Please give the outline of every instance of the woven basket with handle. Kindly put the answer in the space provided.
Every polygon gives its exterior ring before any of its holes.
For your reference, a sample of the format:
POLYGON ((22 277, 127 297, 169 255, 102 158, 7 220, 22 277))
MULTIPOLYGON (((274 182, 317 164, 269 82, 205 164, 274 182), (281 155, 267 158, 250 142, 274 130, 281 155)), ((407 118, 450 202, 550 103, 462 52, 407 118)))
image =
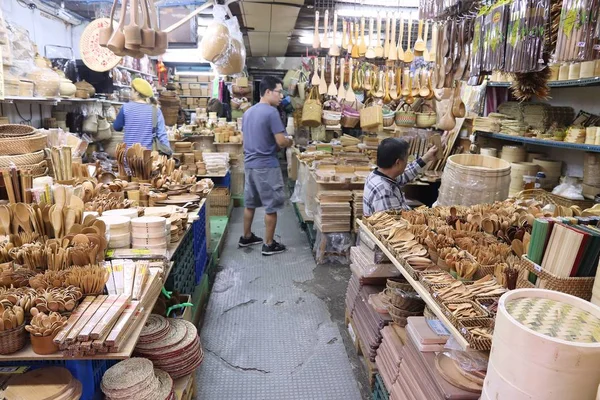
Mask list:
POLYGON ((0 156, 0 167, 3 168, 9 167, 13 164, 17 166, 38 164, 44 160, 44 149, 37 152, 18 155, 0 156))

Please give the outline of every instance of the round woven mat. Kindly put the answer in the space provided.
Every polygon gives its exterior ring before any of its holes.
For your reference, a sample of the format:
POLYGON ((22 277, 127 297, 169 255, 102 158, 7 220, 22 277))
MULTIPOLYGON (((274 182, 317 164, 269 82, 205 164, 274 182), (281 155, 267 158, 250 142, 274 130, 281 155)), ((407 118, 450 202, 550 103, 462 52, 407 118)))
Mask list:
POLYGON ((173 390, 173 380, 167 372, 160 369, 155 369, 155 374, 160 382, 160 386, 154 398, 158 400, 163 400, 169 399, 173 390))
POLYGON ((136 345, 135 352, 140 354, 151 355, 157 351, 161 351, 175 346, 187 335, 187 325, 173 321, 181 321, 176 319, 169 319, 170 329, 166 336, 158 341, 145 343, 136 345))
POLYGON ((185 354, 187 349, 198 339, 197 328, 191 323, 181 319, 173 319, 171 323, 173 327, 172 329, 185 329, 185 333, 181 341, 177 342, 174 346, 162 348, 152 352, 152 357, 163 358, 171 358, 179 356, 183 353, 185 354))
POLYGON ((153 358, 151 359, 156 367, 162 368, 164 366, 166 370, 186 365, 186 361, 191 357, 195 357, 200 352, 199 341, 198 339, 195 339, 190 345, 183 349, 177 354, 171 353, 167 354, 160 358, 153 358))
POLYGON ((102 379, 101 386, 103 392, 112 391, 124 390, 136 387, 140 382, 144 382, 154 377, 154 371, 152 362, 150 360, 143 358, 137 358, 133 358, 127 359, 116 364, 107 370, 102 379))
POLYGON ((99 18, 89 23, 83 32, 80 39, 80 48, 81 58, 87 67, 94 71, 101 72, 107 71, 117 66, 120 62, 122 57, 116 55, 107 48, 99 46, 99 34, 101 29, 110 26, 110 19, 106 18, 99 18))
POLYGON ((149 380, 139 382, 139 383, 132 387, 124 390, 107 390, 105 389, 104 393, 107 399, 116 400, 127 400, 138 399, 142 400, 151 398, 153 393, 160 389, 160 382, 156 376, 152 376, 149 380))
POLYGON ((148 318, 140 334, 138 344, 152 343, 164 338, 168 334, 170 330, 170 325, 167 319, 159 315, 155 314, 151 314, 148 318))
POLYGON ((595 343, 600 342, 600 319, 588 312, 563 302, 550 299, 540 298, 519 298, 506 303, 506 309, 511 316, 528 328, 538 333, 551 337, 573 342, 588 343, 595 343))

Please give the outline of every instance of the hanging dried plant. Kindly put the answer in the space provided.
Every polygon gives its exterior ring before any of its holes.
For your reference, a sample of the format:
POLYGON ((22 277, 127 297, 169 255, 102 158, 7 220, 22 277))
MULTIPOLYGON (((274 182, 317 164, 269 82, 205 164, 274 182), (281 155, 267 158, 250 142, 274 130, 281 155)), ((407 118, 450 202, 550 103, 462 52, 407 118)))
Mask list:
POLYGON ((546 67, 541 72, 517 73, 513 74, 511 89, 514 96, 518 101, 526 101, 535 96, 541 100, 545 100, 550 98, 550 89, 548 85, 548 81, 551 75, 550 68, 546 67))

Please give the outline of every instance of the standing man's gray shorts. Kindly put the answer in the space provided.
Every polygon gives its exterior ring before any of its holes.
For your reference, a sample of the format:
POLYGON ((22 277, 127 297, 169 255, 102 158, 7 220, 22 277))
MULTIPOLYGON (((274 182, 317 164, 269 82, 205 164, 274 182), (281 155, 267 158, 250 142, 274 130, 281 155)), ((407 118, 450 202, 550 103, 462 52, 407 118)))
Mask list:
POLYGON ((275 213, 284 207, 285 201, 284 184, 281 170, 278 166, 277 168, 269 168, 245 169, 245 182, 244 195, 245 207, 254 209, 261 207, 265 207, 265 213, 270 214, 275 213))

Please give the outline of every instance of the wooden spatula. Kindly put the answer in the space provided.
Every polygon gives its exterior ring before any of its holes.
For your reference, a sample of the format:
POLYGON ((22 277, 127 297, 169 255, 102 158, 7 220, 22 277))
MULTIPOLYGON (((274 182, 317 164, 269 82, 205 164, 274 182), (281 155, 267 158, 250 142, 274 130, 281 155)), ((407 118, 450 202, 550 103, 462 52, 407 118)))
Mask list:
POLYGON ((424 61, 428 62, 432 61, 430 59, 430 55, 429 51, 427 47, 427 42, 429 29, 429 25, 427 21, 425 21, 424 36, 425 49, 424 49, 423 53, 423 57, 424 61))
POLYGON ((398 58, 398 56, 396 44, 396 14, 394 13, 393 12, 392 16, 391 35, 388 52, 388 56, 387 56, 390 61, 396 61, 398 58))
POLYGON ((375 49, 373 45, 373 34, 374 22, 373 18, 369 18, 369 37, 368 41, 369 41, 368 47, 365 54, 365 58, 369 59, 373 59, 377 56, 376 55, 375 49))
POLYGON ((321 73, 319 87, 319 94, 323 94, 322 95, 326 94, 328 89, 325 77, 326 63, 326 58, 324 57, 322 58, 321 73))
POLYGON ((311 81, 311 85, 314 87, 318 87, 320 83, 319 73, 318 72, 318 68, 319 64, 318 57, 314 57, 313 59, 314 63, 314 68, 313 75, 311 81))
POLYGON ((344 58, 340 58, 340 73, 339 86, 337 96, 339 102, 340 102, 345 99, 346 93, 344 85, 345 64, 345 60, 344 58))
POLYGON ((382 19, 381 14, 378 15, 377 24, 377 42, 375 48, 375 57, 380 58, 384 57, 384 49, 381 43, 381 37, 382 19))
POLYGON ((426 44, 422 37, 423 31, 423 21, 424 20, 420 19, 418 25, 418 33, 417 38, 414 45, 414 50, 418 52, 422 52, 426 49, 426 44))
POLYGON ((337 20, 338 16, 337 11, 334 11, 334 14, 332 30, 333 31, 332 42, 329 51, 329 55, 332 56, 336 57, 340 55, 340 49, 338 45, 337 44, 337 20))
POLYGON ((328 36, 328 24, 329 10, 325 10, 324 17, 324 34, 323 38, 321 42, 321 47, 329 50, 330 44, 328 36))
POLYGON ((389 58, 390 40, 390 30, 391 20, 388 14, 386 12, 386 24, 385 29, 384 48, 383 57, 387 59, 389 58))
MULTIPOLYGON (((342 19, 342 49, 347 50, 349 45, 349 43, 347 33, 347 29, 348 27, 345 19, 342 19)), ((336 14, 337 16, 337 11, 336 14)))
POLYGON ((328 95, 333 97, 337 96, 337 88, 336 88, 334 79, 335 73, 335 68, 336 64, 335 61, 335 57, 331 57, 331 78, 329 86, 327 92, 328 95))
POLYGON ((404 59, 403 57, 404 62, 409 63, 411 63, 414 59, 414 54, 411 49, 412 31, 412 17, 409 17, 408 24, 408 32, 407 49, 405 53, 404 54, 404 59))
POLYGON ((400 30, 398 43, 397 48, 397 59, 400 61, 404 61, 403 39, 404 29, 404 22, 402 14, 401 14, 399 22, 400 26, 400 30))
POLYGON ((312 48, 317 49, 320 47, 319 30, 319 11, 315 11, 315 21, 314 32, 312 48))
POLYGON ((362 17, 361 18, 360 26, 361 34, 358 51, 359 52, 359 56, 363 56, 366 54, 367 48, 364 35, 365 27, 365 19, 366 18, 362 17))

